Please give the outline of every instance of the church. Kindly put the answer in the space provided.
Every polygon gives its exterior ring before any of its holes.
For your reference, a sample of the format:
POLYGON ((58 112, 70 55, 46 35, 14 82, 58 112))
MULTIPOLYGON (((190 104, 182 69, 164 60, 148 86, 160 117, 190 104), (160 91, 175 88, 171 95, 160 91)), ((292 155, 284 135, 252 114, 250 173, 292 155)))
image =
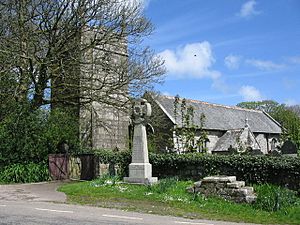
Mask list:
MULTIPOLYGON (((251 151, 257 154, 268 154, 277 149, 282 131, 281 125, 268 114, 262 111, 222 105, 209 103, 195 100, 185 99, 186 107, 191 107, 193 110, 193 121, 196 128, 201 126, 200 116, 204 114, 203 129, 207 134, 204 143, 205 152, 215 154, 228 154, 232 148, 239 152, 251 151)), ((185 152, 186 150, 176 135, 175 129, 184 129, 184 125, 181 113, 175 113, 182 109, 175 110, 175 105, 176 97, 162 95, 146 94, 145 97, 151 104, 153 109, 153 115, 150 122, 154 130, 154 139, 157 140, 156 146, 162 151, 171 151, 179 153, 185 152)), ((196 130, 195 139, 199 138, 196 130)), ((178 100, 183 102, 183 99, 178 100)))

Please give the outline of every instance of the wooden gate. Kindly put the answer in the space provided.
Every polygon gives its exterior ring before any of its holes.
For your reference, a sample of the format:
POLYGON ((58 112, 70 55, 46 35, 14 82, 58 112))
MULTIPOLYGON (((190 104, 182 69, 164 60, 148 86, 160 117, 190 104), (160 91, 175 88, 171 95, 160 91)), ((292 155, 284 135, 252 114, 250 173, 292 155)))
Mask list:
POLYGON ((50 154, 48 160, 49 158, 49 171, 50 175, 53 180, 61 180, 68 179, 69 177, 68 171, 69 163, 69 155, 67 154, 50 154))

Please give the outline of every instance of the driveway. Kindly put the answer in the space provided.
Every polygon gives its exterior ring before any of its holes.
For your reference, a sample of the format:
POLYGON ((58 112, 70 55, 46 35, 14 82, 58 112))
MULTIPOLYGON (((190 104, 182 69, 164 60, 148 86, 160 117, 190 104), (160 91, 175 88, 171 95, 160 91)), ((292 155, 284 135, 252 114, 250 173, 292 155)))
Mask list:
POLYGON ((52 182, 46 182, 26 184, 4 185, 0 185, 0 201, 39 201, 54 202, 58 202, 62 203, 66 202, 66 195, 63 193, 57 191, 57 188, 65 182, 58 181, 54 181, 52 182))

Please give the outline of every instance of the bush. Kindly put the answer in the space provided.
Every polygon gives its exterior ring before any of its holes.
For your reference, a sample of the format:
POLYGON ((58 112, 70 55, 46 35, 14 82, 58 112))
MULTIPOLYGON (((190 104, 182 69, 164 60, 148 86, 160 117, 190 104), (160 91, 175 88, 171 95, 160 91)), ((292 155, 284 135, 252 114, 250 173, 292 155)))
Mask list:
POLYGON ((265 184, 263 185, 255 185, 255 191, 257 195, 257 199, 253 206, 257 209, 261 209, 270 212, 272 212, 285 209, 293 206, 299 201, 296 196, 295 192, 288 189, 273 185, 265 184))
POLYGON ((78 123, 78 119, 72 115, 72 113, 65 110, 64 111, 56 109, 57 110, 53 110, 47 114, 47 119, 43 136, 47 142, 47 146, 48 152, 53 153, 64 153, 60 148, 59 150, 60 144, 64 143, 68 144, 70 153, 76 153, 80 151, 79 141, 78 136, 79 127, 78 123))
POLYGON ((49 180, 49 175, 47 163, 30 163, 26 164, 14 164, 4 167, 0 172, 0 182, 5 183, 21 183, 36 182, 45 181, 49 180))
POLYGON ((58 147, 60 143, 67 143, 70 147, 70 151, 74 151, 79 148, 78 145, 78 126, 75 120, 65 112, 57 111, 51 111, 43 109, 32 110, 29 105, 24 104, 22 105, 15 105, 14 109, 0 121, 0 163, 1 167, 12 164, 18 164, 16 163, 27 164, 31 162, 38 163, 47 159, 48 154, 58 152, 58 147))
MULTIPOLYGON (((149 159, 152 166, 153 176, 157 176, 161 178, 178 176, 179 179, 189 179, 198 180, 206 176, 213 175, 233 175, 237 176, 237 179, 246 181, 248 183, 255 183, 259 184, 270 183, 287 187, 291 189, 298 190, 300 189, 300 158, 284 157, 254 156, 239 156, 209 155, 205 155, 197 153, 184 154, 180 155, 176 154, 157 154, 149 153, 149 159)), ((118 164, 122 176, 128 175, 128 166, 131 161, 131 155, 130 151, 119 152, 105 151, 100 150, 95 153, 100 157, 100 162, 118 164)))
POLYGON ((35 111, 30 111, 28 106, 16 106, 15 110, 9 115, 4 118, 0 123, 0 166, 17 163, 39 162, 45 159, 48 153, 46 145, 46 141, 43 135, 44 130, 46 122, 46 114, 39 110, 35 111))

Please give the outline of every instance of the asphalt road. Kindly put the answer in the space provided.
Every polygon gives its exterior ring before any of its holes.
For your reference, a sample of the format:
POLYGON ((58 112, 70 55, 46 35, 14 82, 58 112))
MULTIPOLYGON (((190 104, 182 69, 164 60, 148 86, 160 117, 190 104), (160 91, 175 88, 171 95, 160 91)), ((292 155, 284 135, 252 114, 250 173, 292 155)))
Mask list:
POLYGON ((211 221, 205 220, 188 220, 181 218, 137 213, 111 209, 74 205, 60 204, 47 202, 25 201, 0 201, 0 225, 68 225, 125 225, 140 225, 144 224, 159 225, 214 225, 237 224, 230 222, 211 221))
POLYGON ((229 225, 237 224, 237 223, 217 221, 201 220, 189 220, 177 217, 163 216, 130 212, 113 209, 109 209, 76 205, 65 204, 66 200, 64 193, 58 192, 55 190, 63 183, 59 182, 42 182, 44 183, 8 185, 0 185, 0 225, 74 225, 141 225, 145 224, 158 225, 229 225))

